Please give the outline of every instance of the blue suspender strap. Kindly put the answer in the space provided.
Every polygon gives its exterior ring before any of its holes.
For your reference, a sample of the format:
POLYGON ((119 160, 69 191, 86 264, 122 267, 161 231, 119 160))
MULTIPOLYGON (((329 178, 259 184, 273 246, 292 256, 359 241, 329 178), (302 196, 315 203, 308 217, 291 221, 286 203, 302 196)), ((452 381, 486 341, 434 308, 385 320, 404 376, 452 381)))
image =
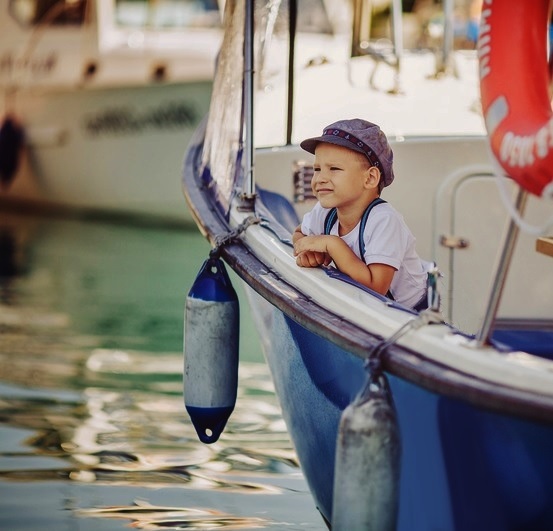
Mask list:
POLYGON ((325 235, 329 235, 333 226, 335 223, 337 219, 337 209, 335 208, 331 208, 327 215, 325 219, 324 226, 324 233, 325 235))
POLYGON ((370 203, 366 209, 363 214, 360 222, 359 235, 359 250, 361 259, 364 260, 365 245, 364 242, 364 234, 367 221, 369 215, 373 207, 387 202, 379 197, 377 197, 370 203))

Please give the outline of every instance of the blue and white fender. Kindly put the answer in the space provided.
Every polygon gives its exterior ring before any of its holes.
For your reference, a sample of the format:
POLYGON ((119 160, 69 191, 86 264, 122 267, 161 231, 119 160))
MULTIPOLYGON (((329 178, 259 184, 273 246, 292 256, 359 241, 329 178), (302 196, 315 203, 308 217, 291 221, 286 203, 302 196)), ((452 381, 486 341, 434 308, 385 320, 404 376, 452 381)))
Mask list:
POLYGON ((337 444, 333 492, 332 531, 372 530, 379 531, 395 531, 398 517, 400 461, 401 447, 399 430, 394 406, 385 375, 381 374, 378 378, 370 378, 367 386, 360 394, 344 411, 341 417, 337 444))
POLYGON ((239 306, 238 299, 222 260, 211 256, 203 265, 186 299, 184 342, 184 395, 185 405, 200 440, 208 444, 217 441, 225 426, 235 406, 237 393, 239 348, 239 306))

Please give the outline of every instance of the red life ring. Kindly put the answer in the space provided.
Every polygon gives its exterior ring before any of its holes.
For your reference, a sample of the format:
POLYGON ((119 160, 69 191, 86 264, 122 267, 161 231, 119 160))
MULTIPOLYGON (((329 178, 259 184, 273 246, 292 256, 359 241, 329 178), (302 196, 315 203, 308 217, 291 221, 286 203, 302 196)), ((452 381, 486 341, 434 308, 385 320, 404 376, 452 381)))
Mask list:
POLYGON ((549 89, 550 81, 547 52, 548 31, 553 0, 483 0, 478 46, 481 101, 492 152, 506 173, 527 190, 536 195, 553 197, 553 114, 549 89))

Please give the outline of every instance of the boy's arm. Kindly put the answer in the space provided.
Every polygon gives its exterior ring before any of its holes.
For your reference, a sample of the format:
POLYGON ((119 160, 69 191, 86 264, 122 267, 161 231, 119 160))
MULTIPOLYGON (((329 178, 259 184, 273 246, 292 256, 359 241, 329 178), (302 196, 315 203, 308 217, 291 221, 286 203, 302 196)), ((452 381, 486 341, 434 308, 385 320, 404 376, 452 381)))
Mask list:
POLYGON ((367 265, 361 260, 354 253, 340 237, 327 235, 315 236, 303 236, 303 235, 294 240, 294 248, 297 259, 297 264, 306 267, 314 267, 302 264, 300 258, 306 253, 322 253, 327 254, 339 270, 349 276, 354 280, 381 294, 386 294, 390 287, 395 270, 392 266, 385 264, 375 263, 367 265))
MULTIPOLYGON (((321 265, 329 265, 332 260, 327 252, 321 252, 306 250, 300 253, 295 252, 297 265, 304 267, 317 267, 321 265)), ((296 244, 299 240, 307 237, 301 231, 301 225, 298 225, 293 234, 292 239, 295 249, 296 244)))

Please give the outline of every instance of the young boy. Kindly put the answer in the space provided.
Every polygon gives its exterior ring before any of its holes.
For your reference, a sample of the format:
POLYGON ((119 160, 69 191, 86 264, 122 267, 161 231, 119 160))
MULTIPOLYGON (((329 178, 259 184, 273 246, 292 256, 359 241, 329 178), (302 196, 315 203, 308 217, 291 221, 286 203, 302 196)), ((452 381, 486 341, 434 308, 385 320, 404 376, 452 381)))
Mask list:
POLYGON ((298 266, 307 267, 334 264, 339 270, 361 284, 379 293, 384 294, 411 308, 424 309, 426 299, 426 274, 424 264, 415 251, 415 239, 401 216, 391 205, 380 199, 380 191, 394 181, 393 154, 385 135, 377 125, 360 119, 337 121, 325 128, 321 136, 304 140, 300 145, 303 149, 315 155, 313 179, 311 185, 318 202, 305 216, 293 234, 294 250, 298 266), (362 235, 360 231, 362 217, 372 203, 362 235))

